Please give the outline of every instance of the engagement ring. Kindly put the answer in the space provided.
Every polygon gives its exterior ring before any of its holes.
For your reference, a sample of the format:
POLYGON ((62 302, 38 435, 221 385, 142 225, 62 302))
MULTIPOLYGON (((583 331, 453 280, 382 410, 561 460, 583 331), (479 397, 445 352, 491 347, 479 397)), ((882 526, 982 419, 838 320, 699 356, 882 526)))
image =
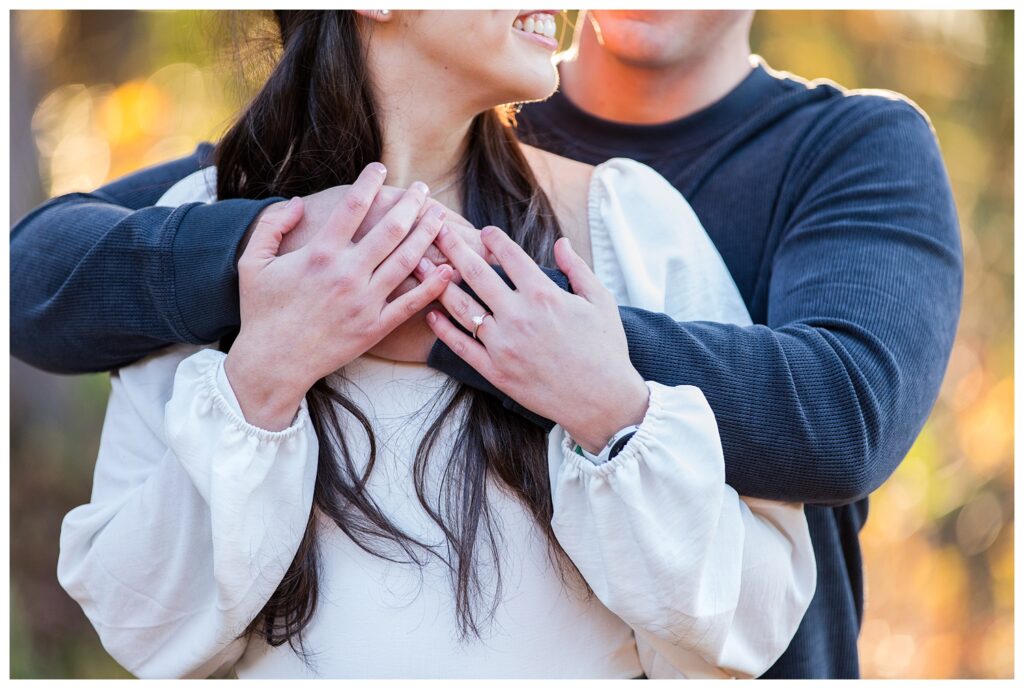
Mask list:
POLYGON ((477 334, 478 331, 485 318, 492 314, 487 313, 475 316, 471 319, 474 326, 472 331, 472 335, 474 339, 478 339, 477 334))

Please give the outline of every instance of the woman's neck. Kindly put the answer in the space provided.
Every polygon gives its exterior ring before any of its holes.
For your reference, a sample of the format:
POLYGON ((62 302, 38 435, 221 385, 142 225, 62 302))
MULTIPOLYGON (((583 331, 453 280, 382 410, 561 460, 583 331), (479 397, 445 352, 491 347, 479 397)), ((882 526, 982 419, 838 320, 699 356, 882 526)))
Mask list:
POLYGON ((386 184, 406 188, 417 180, 428 184, 431 195, 458 213, 462 208, 451 204, 459 199, 461 167, 466 140, 471 121, 456 121, 452 119, 410 120, 399 114, 390 116, 385 115, 382 122, 384 141, 382 162, 388 170, 386 184))
MULTIPOLYGON (((393 186, 407 187, 417 180, 427 184, 435 198, 456 212, 460 212, 462 162, 472 121, 481 108, 466 101, 465 84, 447 84, 443 78, 425 79, 414 78, 398 79, 397 75, 410 73, 395 69, 391 74, 388 91, 376 93, 377 115, 384 141, 382 160, 388 171, 386 183, 393 186)), ((389 65, 377 63, 379 69, 387 70, 389 65)))

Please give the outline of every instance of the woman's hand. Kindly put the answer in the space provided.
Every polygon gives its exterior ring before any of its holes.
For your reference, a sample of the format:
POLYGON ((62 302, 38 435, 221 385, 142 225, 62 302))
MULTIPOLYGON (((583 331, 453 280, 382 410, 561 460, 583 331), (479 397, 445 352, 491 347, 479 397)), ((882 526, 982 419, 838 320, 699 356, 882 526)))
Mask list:
POLYGON ((225 363, 226 374, 248 422, 271 431, 288 427, 305 393, 318 380, 361 355, 403 322, 438 298, 453 274, 450 266, 436 266, 421 284, 389 302, 388 295, 411 274, 439 231, 444 219, 444 207, 434 207, 420 217, 428 189, 421 183, 413 184, 384 216, 356 244, 351 241, 384 182, 384 166, 374 162, 362 172, 320 230, 300 250, 279 256, 282 238, 298 224, 303 214, 303 202, 298 198, 262 217, 238 263, 241 327, 225 363))
MULTIPOLYGON (((560 269, 568 276, 575 295, 559 289, 515 242, 497 228, 487 227, 480 232, 484 244, 517 288, 510 290, 497 273, 453 232, 441 232, 436 242, 463 279, 491 309, 477 329, 477 341, 464 333, 440 313, 433 311, 426 318, 435 335, 497 388, 528 409, 558 423, 588 451, 597 452, 619 429, 641 422, 648 406, 648 388, 629 360, 628 348, 615 300, 565 238, 555 243, 555 258, 560 269)), ((473 318, 487 311, 454 283, 449 284, 439 301, 462 326, 472 332, 475 326, 473 318)))
MULTIPOLYGON (((278 255, 283 255, 302 248, 323 228, 338 205, 343 202, 352 185, 339 185, 302 197, 303 215, 296 227, 284 236, 278 255)), ((386 185, 380 189, 369 210, 361 215, 362 221, 351 239, 357 243, 403 196, 405 189, 386 185)), ((479 238, 479 231, 467 220, 457 213, 445 207, 434 199, 427 198, 421 213, 436 206, 444 207, 449 228, 457 231, 478 254, 489 258, 479 238)), ((282 201, 268 206, 256 217, 239 244, 239 255, 244 251, 252 234, 264 215, 278 211, 288 202, 282 201)), ((446 263, 446 259, 435 246, 431 245, 425 255, 434 264, 446 263)), ((405 285, 406 290, 418 284, 413 280, 405 285)))

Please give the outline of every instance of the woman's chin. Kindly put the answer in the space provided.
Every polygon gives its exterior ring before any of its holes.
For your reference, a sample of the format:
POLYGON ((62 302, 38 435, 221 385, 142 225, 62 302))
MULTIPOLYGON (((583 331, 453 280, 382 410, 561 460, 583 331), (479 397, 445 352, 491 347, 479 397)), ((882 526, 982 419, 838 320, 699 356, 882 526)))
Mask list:
POLYGON ((552 67, 550 74, 537 75, 524 87, 513 92, 509 92, 508 97, 501 103, 525 103, 543 101, 551 97, 557 89, 559 84, 558 72, 552 67))

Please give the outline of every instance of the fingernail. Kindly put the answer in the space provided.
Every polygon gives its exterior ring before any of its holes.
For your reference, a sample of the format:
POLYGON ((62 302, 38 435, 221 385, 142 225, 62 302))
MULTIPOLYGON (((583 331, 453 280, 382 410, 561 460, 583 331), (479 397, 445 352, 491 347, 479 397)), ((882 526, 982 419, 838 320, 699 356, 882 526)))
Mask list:
POLYGON ((298 200, 299 197, 296 196, 289 199, 284 207, 286 209, 288 209, 294 206, 298 200))
POLYGON ((385 177, 387 173, 386 167, 381 163, 375 162, 367 166, 378 173, 381 177, 385 177))
POLYGON ((429 194, 429 189, 427 185, 422 182, 418 181, 413 183, 412 187, 417 191, 425 195, 429 194))
POLYGON ((429 311, 426 316, 427 321, 431 324, 435 323, 438 317, 437 313, 434 311, 429 311))
POLYGON ((442 265, 438 267, 439 275, 442 281, 448 281, 451 277, 453 272, 451 267, 447 265, 442 265))
POLYGON ((421 272, 425 274, 429 272, 432 269, 433 265, 428 259, 424 257, 419 261, 418 267, 421 272))
POLYGON ((442 238, 446 236, 449 232, 448 228, 447 223, 446 223, 441 226, 441 227, 438 233, 438 238, 442 238))
POLYGON ((495 232, 496 228, 492 226, 485 226, 481 231, 481 237, 487 237, 491 235, 495 232))

